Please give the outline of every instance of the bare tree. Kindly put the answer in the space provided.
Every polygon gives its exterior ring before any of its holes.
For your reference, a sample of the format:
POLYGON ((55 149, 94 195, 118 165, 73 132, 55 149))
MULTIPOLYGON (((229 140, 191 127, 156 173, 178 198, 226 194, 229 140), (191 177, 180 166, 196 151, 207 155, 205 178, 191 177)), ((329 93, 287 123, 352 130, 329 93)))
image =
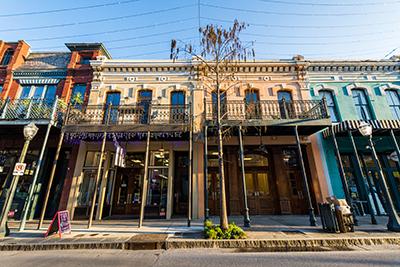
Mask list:
POLYGON ((226 112, 221 103, 226 100, 227 93, 228 89, 236 87, 238 83, 235 79, 235 74, 238 70, 238 62, 245 61, 250 57, 255 58, 252 42, 246 45, 240 40, 239 35, 248 26, 235 20, 232 26, 226 29, 216 25, 211 24, 199 29, 201 38, 200 44, 198 50, 194 49, 192 45, 175 40, 171 40, 171 59, 178 59, 178 55, 183 52, 186 56, 190 56, 200 63, 196 68, 199 78, 204 79, 202 82, 205 93, 211 93, 216 102, 216 106, 213 105, 213 115, 215 126, 217 132, 218 154, 220 185, 220 227, 225 230, 229 227, 228 226, 224 165, 223 148, 223 137, 224 125, 222 124, 223 112, 226 112))

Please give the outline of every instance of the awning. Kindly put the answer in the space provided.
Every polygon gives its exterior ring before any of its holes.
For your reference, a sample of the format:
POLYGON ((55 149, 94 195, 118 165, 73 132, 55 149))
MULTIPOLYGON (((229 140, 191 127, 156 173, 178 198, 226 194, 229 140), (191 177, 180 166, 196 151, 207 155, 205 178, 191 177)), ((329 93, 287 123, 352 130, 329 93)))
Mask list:
MULTIPOLYGON (((348 120, 335 124, 332 125, 335 134, 347 133, 348 130, 358 130, 359 127, 362 122, 366 122, 372 125, 373 130, 395 129, 400 129, 400 120, 369 120, 365 121, 361 120, 348 120)), ((324 138, 330 137, 332 128, 328 128, 323 131, 323 134, 324 138)))

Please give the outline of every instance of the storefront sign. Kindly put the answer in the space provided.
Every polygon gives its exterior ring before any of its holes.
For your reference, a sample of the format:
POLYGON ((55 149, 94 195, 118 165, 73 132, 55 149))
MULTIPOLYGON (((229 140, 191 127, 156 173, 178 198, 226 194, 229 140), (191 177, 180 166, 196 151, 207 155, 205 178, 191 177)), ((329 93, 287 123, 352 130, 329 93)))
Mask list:
POLYGON ((67 210, 63 211, 58 211, 53 218, 53 219, 46 233, 45 232, 45 237, 46 237, 54 233, 58 232, 58 233, 61 239, 62 235, 62 234, 69 233, 71 233, 71 226, 69 218, 69 214, 67 210))
POLYGON ((14 176, 18 175, 19 176, 24 175, 25 170, 26 166, 26 163, 16 163, 14 168, 13 173, 14 176))

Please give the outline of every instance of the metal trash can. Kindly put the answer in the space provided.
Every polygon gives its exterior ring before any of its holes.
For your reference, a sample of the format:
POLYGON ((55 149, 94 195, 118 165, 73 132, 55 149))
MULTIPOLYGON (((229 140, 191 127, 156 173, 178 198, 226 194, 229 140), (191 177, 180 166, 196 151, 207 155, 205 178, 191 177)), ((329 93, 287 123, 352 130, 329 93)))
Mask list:
POLYGON ((327 232, 336 233, 340 233, 340 230, 338 221, 336 215, 335 208, 334 204, 328 203, 319 203, 319 208, 323 230, 327 232))

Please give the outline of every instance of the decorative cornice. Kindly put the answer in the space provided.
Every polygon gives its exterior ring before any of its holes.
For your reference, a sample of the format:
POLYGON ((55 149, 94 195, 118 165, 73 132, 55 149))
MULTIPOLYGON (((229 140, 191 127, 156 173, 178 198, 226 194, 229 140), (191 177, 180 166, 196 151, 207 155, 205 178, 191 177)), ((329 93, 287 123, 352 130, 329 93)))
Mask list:
POLYGON ((58 78, 62 78, 66 77, 67 73, 67 72, 63 70, 53 71, 42 71, 38 70, 40 71, 14 71, 13 74, 16 79, 26 77, 47 77, 58 78))
POLYGON ((21 78, 23 79, 18 79, 18 80, 21 85, 32 84, 37 84, 35 85, 44 84, 58 84, 60 80, 60 79, 49 78, 45 79, 35 78, 21 78))

